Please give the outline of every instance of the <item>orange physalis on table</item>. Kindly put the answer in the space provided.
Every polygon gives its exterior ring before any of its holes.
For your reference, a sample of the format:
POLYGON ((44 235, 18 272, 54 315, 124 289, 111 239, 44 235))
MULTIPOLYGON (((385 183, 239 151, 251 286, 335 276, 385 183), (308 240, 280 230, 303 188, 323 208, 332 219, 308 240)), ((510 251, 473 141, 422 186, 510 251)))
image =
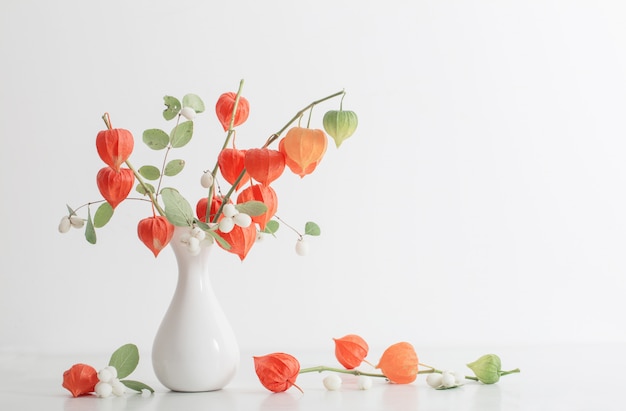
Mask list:
POLYGON ((335 345, 335 355, 338 361, 347 369, 353 369, 361 365, 368 353, 369 348, 364 339, 357 335, 350 334, 340 338, 334 339, 335 345))
POLYGON ((387 378, 392 382, 399 384, 406 384, 414 381, 418 373, 418 358, 414 348, 409 342, 399 342, 388 347, 384 352, 376 368, 380 369, 387 378))
POLYGON ((62 386, 71 392, 72 396, 76 397, 94 392, 95 386, 99 380, 95 368, 85 364, 80 363, 74 365, 63 373, 63 381, 62 386))
POLYGON ((302 391, 295 383, 300 370, 300 365, 297 359, 290 354, 282 353, 274 353, 263 356, 254 357, 255 372, 263 386, 269 390, 276 393, 285 391, 293 386, 302 391))

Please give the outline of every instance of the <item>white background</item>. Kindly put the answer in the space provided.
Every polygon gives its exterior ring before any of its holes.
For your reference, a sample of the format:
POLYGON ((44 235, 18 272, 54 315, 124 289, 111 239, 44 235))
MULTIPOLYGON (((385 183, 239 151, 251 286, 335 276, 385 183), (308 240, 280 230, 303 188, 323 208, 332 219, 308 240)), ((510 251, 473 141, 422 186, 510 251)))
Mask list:
MULTIPOLYGON (((176 284, 174 253, 166 249, 156 260, 136 237, 136 222, 150 214, 149 207, 135 200, 120 204, 111 223, 98 232, 98 245, 89 245, 77 229, 61 236, 56 228, 67 207, 101 199, 94 178, 103 165, 95 150, 95 136, 104 126, 100 117, 108 110, 115 126, 132 130, 137 142, 131 161, 137 166, 161 160, 140 142, 143 129, 171 127, 161 117, 163 95, 200 94, 209 109, 197 119, 194 139, 176 154, 189 164, 182 175, 169 181, 194 202, 204 194, 198 183, 201 171, 212 167, 224 136, 212 110, 218 96, 245 79, 244 94, 251 103, 250 119, 237 133, 238 148, 259 146, 309 102, 345 88, 344 108, 359 113, 359 130, 337 150, 332 143, 315 173, 302 179, 287 172, 275 185, 279 198, 278 215, 299 228, 310 219, 320 224, 323 236, 311 239, 311 254, 304 259, 292 252, 296 237, 286 229, 256 245, 242 264, 236 256, 214 248, 214 285, 243 349, 262 354, 271 351, 331 347, 330 338, 356 332, 378 348, 404 339, 416 345, 472 345, 626 341, 624 322, 626 173, 626 7, 621 1, 408 1, 319 0, 315 2, 275 1, 4 1, 0 7, 0 137, 0 178, 2 229, 0 288, 0 351, 53 352, 110 351, 129 341, 148 351, 176 284)), ((323 112, 338 107, 337 99, 314 110, 314 126, 320 127, 323 112)))

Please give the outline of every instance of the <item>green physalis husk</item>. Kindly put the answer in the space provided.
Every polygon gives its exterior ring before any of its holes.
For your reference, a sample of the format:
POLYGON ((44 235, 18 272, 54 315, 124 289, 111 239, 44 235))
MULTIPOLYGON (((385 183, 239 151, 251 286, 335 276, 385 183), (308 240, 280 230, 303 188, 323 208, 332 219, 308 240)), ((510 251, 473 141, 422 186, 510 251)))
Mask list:
POLYGON ((475 361, 466 365, 474 372, 478 380, 486 384, 492 384, 499 381, 501 374, 501 360, 496 354, 486 354, 475 361))
POLYGON ((323 118, 323 126, 325 130, 334 140, 338 148, 340 144, 354 133, 358 124, 358 119, 356 113, 352 111, 336 110, 332 110, 327 112, 326 112, 323 118))

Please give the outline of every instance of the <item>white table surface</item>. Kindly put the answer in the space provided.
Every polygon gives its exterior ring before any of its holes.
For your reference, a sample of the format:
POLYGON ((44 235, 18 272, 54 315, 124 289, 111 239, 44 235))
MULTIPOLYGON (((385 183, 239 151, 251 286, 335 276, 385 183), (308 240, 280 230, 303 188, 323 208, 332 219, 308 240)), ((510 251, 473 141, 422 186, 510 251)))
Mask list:
MULTIPOLYGON (((626 343, 620 344, 571 344, 547 346, 476 347, 416 348, 421 361, 443 369, 463 369, 465 364, 490 351, 502 357, 503 369, 521 368, 521 373, 504 376, 497 384, 489 385, 469 381, 462 387, 450 390, 435 391, 426 384, 424 375, 419 376, 415 382, 407 385, 395 385, 376 379, 372 388, 366 391, 357 391, 354 376, 342 375, 344 382, 340 391, 328 391, 323 387, 322 380, 326 373, 301 374, 297 381, 304 394, 293 388, 283 393, 271 393, 260 384, 253 370, 252 354, 243 354, 240 370, 232 383, 223 390, 203 393, 180 393, 170 392, 158 383, 152 371, 148 355, 142 357, 138 368, 130 377, 155 387, 155 394, 147 397, 130 393, 123 397, 98 398, 93 396, 74 398, 61 385, 63 372, 76 362, 84 362, 98 369, 107 364, 108 356, 15 354, 8 352, 0 353, 0 411, 36 410, 55 411, 93 410, 98 411, 131 410, 189 411, 200 410, 360 410, 425 410, 487 411, 544 410, 593 411, 626 410, 626 343)), ((289 352, 298 357, 303 368, 318 365, 337 366, 328 350, 303 354, 293 350, 289 352)), ((470 376, 472 371, 465 369, 470 376)))

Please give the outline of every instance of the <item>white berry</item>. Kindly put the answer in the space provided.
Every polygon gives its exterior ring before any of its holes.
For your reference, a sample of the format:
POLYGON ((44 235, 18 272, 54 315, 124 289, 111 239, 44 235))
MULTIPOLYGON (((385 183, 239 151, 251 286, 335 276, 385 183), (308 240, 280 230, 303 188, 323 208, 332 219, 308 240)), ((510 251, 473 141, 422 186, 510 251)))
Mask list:
POLYGON ((95 390, 96 394, 100 397, 105 398, 111 395, 113 391, 113 388, 111 384, 107 382, 105 382, 99 381, 95 386, 95 390))
POLYGON ((116 378, 111 382, 112 390, 113 394, 117 396, 122 396, 125 394, 126 388, 125 386, 120 380, 116 378))
POLYGON ((235 225, 232 217, 223 217, 219 222, 218 227, 220 231, 226 234, 227 233, 231 232, 235 225))
POLYGON ((358 389, 363 390, 367 390, 371 388, 373 383, 372 378, 366 376, 360 375, 357 381, 357 385, 358 389))
POLYGON ((99 381, 107 383, 110 383, 113 379, 117 378, 117 371, 115 367, 111 366, 107 366, 98 372, 98 377, 99 381))
POLYGON ((192 120, 195 118, 196 114, 195 110, 190 107, 183 107, 180 112, 180 114, 188 120, 192 120))
POLYGON ((212 173, 208 171, 204 173, 203 174, 200 181, 202 186, 203 187, 208 189, 209 188, 213 185, 214 179, 212 173))
POLYGON ((441 374, 435 373, 431 373, 433 374, 429 374, 426 378, 426 381, 428 385, 434 388, 437 388, 441 386, 443 378, 441 374))
POLYGON ((61 219, 61 220, 58 227, 58 231, 61 233, 66 233, 70 230, 71 226, 71 222, 69 217, 65 216, 61 219))
POLYGON ((458 371, 453 372, 453 373, 455 377, 455 384, 457 385, 461 385, 465 382, 465 378, 464 374, 465 373, 458 371))
POLYGON ((330 374, 323 379, 323 383, 326 389, 330 391, 334 391, 340 389, 342 382, 341 378, 338 375, 334 374, 330 374))
POLYGON ((300 238, 296 243, 295 250, 298 255, 302 256, 306 256, 308 253, 308 243, 304 238, 300 238))
POLYGON ((452 387, 456 385, 456 379, 454 374, 450 372, 444 372, 442 375, 442 383, 443 387, 448 388, 452 387))
POLYGON ((205 239, 206 235, 205 231, 201 229, 202 228, 196 226, 196 227, 193 228, 191 233, 193 237, 201 241, 205 239))
POLYGON ((72 215, 69 219, 71 226, 75 228, 81 228, 84 226, 85 222, 85 220, 75 215, 72 215))
POLYGON ((225 204, 222 210, 223 215, 226 217, 233 217, 239 213, 234 204, 227 203, 229 204, 225 204))
POLYGON ((247 228, 252 223, 252 219, 248 214, 244 213, 237 213, 233 218, 235 224, 243 228, 247 228))

